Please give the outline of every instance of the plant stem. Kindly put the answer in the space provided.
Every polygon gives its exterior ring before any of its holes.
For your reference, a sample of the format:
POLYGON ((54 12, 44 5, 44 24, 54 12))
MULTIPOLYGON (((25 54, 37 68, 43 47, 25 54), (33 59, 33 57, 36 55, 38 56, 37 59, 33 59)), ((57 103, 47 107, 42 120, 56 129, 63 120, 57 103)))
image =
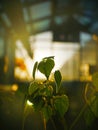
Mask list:
POLYGON ((61 122, 64 128, 64 130, 65 130, 69 129, 67 127, 66 121, 64 116, 61 120, 61 122))
POLYGON ((87 106, 87 104, 85 104, 83 108, 82 108, 80 112, 73 122, 70 128, 69 129, 69 130, 73 130, 72 129, 78 121, 82 115, 87 106))
POLYGON ((50 118, 52 124, 54 128, 54 130, 58 130, 56 128, 56 126, 52 118, 50 118))
POLYGON ((25 119, 23 119, 22 126, 22 130, 24 130, 24 125, 25 119))
POLYGON ((44 117, 43 121, 44 125, 44 130, 46 130, 46 121, 44 117))

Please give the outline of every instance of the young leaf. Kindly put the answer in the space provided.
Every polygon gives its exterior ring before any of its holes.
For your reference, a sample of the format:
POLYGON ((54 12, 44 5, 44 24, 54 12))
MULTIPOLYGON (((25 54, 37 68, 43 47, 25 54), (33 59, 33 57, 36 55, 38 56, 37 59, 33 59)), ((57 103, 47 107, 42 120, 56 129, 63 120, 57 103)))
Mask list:
POLYGON ((45 65, 44 61, 40 61, 38 65, 38 70, 45 75, 45 65))
POLYGON ((43 88, 42 91, 39 92, 41 92, 43 96, 47 97, 52 96, 53 92, 53 87, 49 85, 50 86, 45 86, 44 90, 43 88))
POLYGON ((38 62, 36 61, 33 68, 33 74, 32 75, 35 80, 35 73, 37 68, 38 62))
POLYGON ((46 74, 47 80, 55 64, 53 59, 49 58, 48 58, 46 62, 46 74))
POLYGON ((45 103, 43 99, 42 100, 41 96, 37 96, 37 97, 33 99, 33 106, 35 111, 37 111, 37 112, 42 110, 45 103))
POLYGON ((35 91, 39 89, 39 84, 36 82, 31 82, 31 84, 30 84, 28 92, 29 92, 29 95, 32 95, 35 91))
POLYGON ((53 59, 49 58, 45 58, 47 59, 43 59, 38 65, 38 70, 45 75, 47 79, 48 79, 51 72, 55 64, 53 59))
POLYGON ((95 118, 94 113, 90 110, 92 109, 87 108, 89 109, 86 109, 85 113, 84 111, 84 118, 87 126, 93 125, 91 124, 93 123, 95 118))
POLYGON ((54 56, 48 56, 50 57, 46 57, 42 58, 45 59, 49 58, 54 59, 54 56))
POLYGON ((62 78, 61 74, 59 70, 57 70, 56 72, 55 70, 54 76, 56 84, 56 93, 58 93, 60 86, 62 78))
POLYGON ((55 96, 54 101, 54 106, 56 110, 58 115, 61 117, 63 117, 65 113, 66 112, 67 112, 69 105, 69 101, 67 96, 66 95, 62 95, 60 96, 55 96))

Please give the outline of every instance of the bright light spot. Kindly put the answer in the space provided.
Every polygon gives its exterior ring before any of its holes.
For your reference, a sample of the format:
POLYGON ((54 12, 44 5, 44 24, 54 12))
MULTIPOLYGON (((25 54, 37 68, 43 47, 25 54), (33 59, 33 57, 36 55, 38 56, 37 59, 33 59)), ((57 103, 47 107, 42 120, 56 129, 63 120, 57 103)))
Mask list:
POLYGON ((27 99, 27 104, 30 106, 34 105, 32 104, 34 103, 32 103, 28 100, 27 99))
POLYGON ((97 35, 94 34, 92 37, 93 37, 93 40, 97 41, 98 39, 97 35))
POLYGON ((11 88, 12 91, 17 91, 18 90, 18 86, 19 85, 13 84, 11 88))

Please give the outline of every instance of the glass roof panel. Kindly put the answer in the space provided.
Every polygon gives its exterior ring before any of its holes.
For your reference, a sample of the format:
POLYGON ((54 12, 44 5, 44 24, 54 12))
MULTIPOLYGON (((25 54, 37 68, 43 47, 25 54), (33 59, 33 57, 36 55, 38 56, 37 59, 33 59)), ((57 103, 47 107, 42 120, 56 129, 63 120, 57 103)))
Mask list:
POLYGON ((30 7, 30 11, 31 19, 34 20, 38 19, 48 16, 52 15, 51 14, 51 3, 49 2, 44 2, 39 4, 33 5, 30 7))
POLYGON ((50 23, 50 19, 48 19, 38 22, 34 23, 33 25, 33 29, 39 31, 44 30, 48 28, 50 23))
POLYGON ((30 18, 29 17, 29 13, 27 9, 28 8, 23 8, 23 14, 25 22, 29 22, 30 18))
POLYGON ((63 23, 65 21, 67 21, 65 20, 69 17, 66 15, 67 16, 63 15, 65 16, 55 16, 54 20, 57 25, 58 23, 58 25, 63 23))
POLYGON ((11 27, 11 23, 7 15, 5 14, 7 13, 3 13, 2 12, 1 17, 6 25, 7 27, 11 27))

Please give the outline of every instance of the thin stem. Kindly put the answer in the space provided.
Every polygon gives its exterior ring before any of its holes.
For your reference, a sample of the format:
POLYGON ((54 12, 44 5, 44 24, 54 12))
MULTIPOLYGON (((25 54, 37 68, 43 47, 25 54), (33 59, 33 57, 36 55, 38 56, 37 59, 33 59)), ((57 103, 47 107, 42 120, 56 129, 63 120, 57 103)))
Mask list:
POLYGON ((24 111, 23 113, 23 117, 22 126, 22 130, 24 130, 24 126, 25 120, 24 111))
POLYGON ((54 128, 54 130, 58 130, 56 128, 56 126, 52 118, 50 118, 52 124, 54 128))
POLYGON ((83 108, 82 108, 80 112, 74 121, 69 129, 70 130, 73 128, 80 118, 87 107, 87 104, 85 104, 83 108))
POLYGON ((61 122, 64 128, 64 130, 65 130, 69 129, 67 127, 66 121, 64 116, 61 120, 61 122))
POLYGON ((23 110, 23 117, 22 126, 22 130, 24 130, 24 127, 25 121, 27 114, 26 112, 28 108, 27 104, 26 100, 27 102, 27 94, 25 97, 23 110))
POLYGON ((46 119, 44 117, 43 121, 44 125, 44 130, 46 130, 46 119))
MULTIPOLYGON (((84 93, 84 98, 87 104, 90 105, 90 103, 87 97, 87 93, 90 86, 89 87, 89 83, 88 83, 85 88, 84 93)), ((93 87, 91 91, 92 93, 92 95, 94 95, 96 91, 95 90, 93 87)))
MULTIPOLYGON (((76 118, 73 122, 69 130, 71 130, 75 125, 78 121, 79 119, 80 118, 87 107, 88 105, 90 107, 96 99, 95 97, 95 100, 90 103, 87 98, 87 93, 88 89, 89 85, 88 87, 89 84, 87 84, 84 92, 84 98, 86 102, 86 103, 83 108, 82 108, 80 112, 76 118)), ((94 95, 95 92, 94 88, 92 92, 94 95)))
POLYGON ((25 117, 25 112, 27 108, 26 100, 25 100, 23 112, 23 117, 22 126, 22 130, 24 130, 25 117))
POLYGON ((22 126, 22 130, 24 130, 24 125, 25 119, 23 119, 22 126))
POLYGON ((48 129, 46 127, 46 120, 43 115, 41 111, 40 110, 40 114, 43 121, 44 130, 48 129))

